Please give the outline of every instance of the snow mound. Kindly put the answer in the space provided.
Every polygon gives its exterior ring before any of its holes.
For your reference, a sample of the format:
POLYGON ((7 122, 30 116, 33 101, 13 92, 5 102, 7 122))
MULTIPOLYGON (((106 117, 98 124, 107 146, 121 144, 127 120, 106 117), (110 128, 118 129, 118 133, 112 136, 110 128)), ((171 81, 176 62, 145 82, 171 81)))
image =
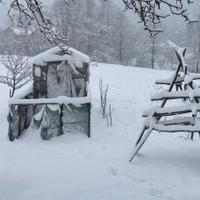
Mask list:
MULTIPOLYGON (((5 200, 53 200, 57 199, 62 200, 145 200, 199 200, 200 194, 199 186, 200 184, 200 170, 199 172, 200 160, 199 156, 200 148, 200 141, 197 136, 194 141, 186 140, 186 132, 184 135, 168 134, 152 134, 150 139, 146 144, 137 158, 133 163, 128 162, 134 144, 141 129, 143 122, 141 115, 142 110, 150 106, 149 96, 155 90, 154 85, 155 80, 164 78, 171 72, 132 67, 126 67, 117 65, 99 64, 97 68, 96 66, 91 67, 91 77, 90 82, 92 93, 91 126, 92 135, 91 140, 81 134, 66 134, 61 137, 57 137, 48 142, 42 141, 39 136, 39 132, 30 130, 14 143, 10 143, 7 138, 7 132, 8 128, 6 118, 8 113, 7 106, 8 91, 6 87, 0 84, 0 125, 1 129, 0 140, 0 199, 5 200), (100 116, 99 87, 99 79, 101 78, 104 84, 109 84, 108 101, 114 107, 113 118, 113 127, 107 127, 107 121, 100 116)), ((40 118, 39 113, 37 118, 40 118)))

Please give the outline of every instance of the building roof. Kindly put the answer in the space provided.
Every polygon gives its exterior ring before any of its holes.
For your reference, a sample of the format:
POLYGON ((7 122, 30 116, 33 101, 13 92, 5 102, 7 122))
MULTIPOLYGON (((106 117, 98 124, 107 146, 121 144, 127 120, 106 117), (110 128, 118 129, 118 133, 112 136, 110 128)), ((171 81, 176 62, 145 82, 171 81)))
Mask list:
POLYGON ((31 58, 31 63, 37 65, 41 65, 41 66, 45 65, 49 62, 63 61, 67 61, 74 65, 76 65, 77 68, 81 68, 83 67, 83 63, 89 63, 90 60, 88 56, 77 50, 73 48, 66 46, 61 46, 63 47, 56 46, 56 47, 49 49, 46 51, 31 58))

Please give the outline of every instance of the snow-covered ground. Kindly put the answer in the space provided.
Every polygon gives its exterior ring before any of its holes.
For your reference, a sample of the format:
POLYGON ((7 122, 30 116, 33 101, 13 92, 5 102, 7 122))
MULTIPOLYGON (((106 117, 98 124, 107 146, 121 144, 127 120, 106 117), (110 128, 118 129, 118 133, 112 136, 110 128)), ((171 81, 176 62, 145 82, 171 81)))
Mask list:
POLYGON ((195 141, 186 140, 187 135, 175 134, 152 134, 140 153, 132 163, 128 161, 143 122, 141 115, 142 111, 151 105, 149 98, 155 89, 154 82, 157 79, 168 78, 169 72, 130 67, 126 67, 114 65, 101 64, 97 67, 92 65, 91 71, 92 107, 92 136, 90 140, 84 135, 65 135, 60 137, 54 138, 49 141, 42 141, 37 131, 33 132, 29 131, 21 138, 13 143, 9 142, 7 138, 7 102, 8 90, 5 85, 0 85, 0 126, 1 130, 0 139, 0 200, 7 200, 107 200, 200 200, 200 192, 199 188, 200 182, 200 142, 197 137, 195 141), (114 127, 107 127, 106 120, 102 119, 99 112, 100 108, 99 103, 99 82, 100 76, 105 84, 109 83, 108 100, 114 106, 113 119, 114 127))

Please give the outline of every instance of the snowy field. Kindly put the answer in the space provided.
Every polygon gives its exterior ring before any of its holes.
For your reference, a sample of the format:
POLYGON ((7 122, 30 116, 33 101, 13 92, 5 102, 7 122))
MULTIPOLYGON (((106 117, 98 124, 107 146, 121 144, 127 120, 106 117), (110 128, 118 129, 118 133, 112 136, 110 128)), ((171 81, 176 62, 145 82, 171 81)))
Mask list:
POLYGON ((55 138, 49 141, 42 141, 37 131, 33 132, 29 131, 19 140, 12 143, 8 141, 7 136, 8 125, 6 120, 7 114, 7 102, 8 90, 5 85, 0 85, 0 125, 1 129, 0 140, 0 200, 111 200, 200 200, 200 192, 199 188, 200 182, 200 141, 197 137, 193 142, 187 139, 187 134, 152 134, 136 158, 132 163, 128 162, 136 139, 142 126, 143 120, 141 116, 142 111, 150 106, 150 96, 156 88, 153 82, 157 79, 168 78, 169 72, 122 66, 101 64, 97 67, 92 65, 91 69, 92 109, 92 136, 90 140, 84 135, 66 135, 55 138), (100 114, 99 97, 99 88, 98 83, 101 76, 105 85, 109 83, 108 100, 114 106, 113 119, 114 127, 107 127, 106 120, 102 119, 100 114))

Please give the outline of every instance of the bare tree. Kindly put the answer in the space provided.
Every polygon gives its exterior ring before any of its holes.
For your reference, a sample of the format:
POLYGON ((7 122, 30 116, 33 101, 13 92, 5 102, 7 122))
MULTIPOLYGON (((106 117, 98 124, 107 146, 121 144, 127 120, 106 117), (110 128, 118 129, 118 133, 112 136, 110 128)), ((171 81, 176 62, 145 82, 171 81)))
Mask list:
MULTIPOLYGON (((170 14, 182 16, 187 22, 194 22, 189 18, 187 10, 185 7, 184 0, 171 0, 173 1, 163 0, 122 0, 126 7, 126 9, 130 9, 134 11, 140 18, 140 22, 144 24, 145 29, 149 31, 152 34, 157 34, 163 30, 157 29, 153 29, 149 23, 156 24, 160 23, 162 19, 170 16, 170 14), (169 7, 170 12, 160 13, 161 7, 169 7)), ((40 30, 46 37, 50 42, 56 42, 57 44, 63 39, 60 35, 56 30, 55 25, 52 20, 52 18, 48 17, 45 12, 44 6, 42 5, 41 0, 11 0, 10 8, 8 13, 12 22, 17 19, 18 25, 24 25, 23 21, 25 18, 27 26, 30 26, 35 21, 40 30)), ((187 0, 187 4, 190 5, 194 0, 187 0)), ((66 0, 62 1, 67 2, 66 0)), ((2 0, 0 0, 1 4, 2 0)), ((70 0, 73 1, 75 0, 70 0)))
POLYGON ((15 92, 15 91, 23 86, 29 81, 30 81, 32 72, 31 71, 31 67, 29 63, 28 64, 28 59, 23 57, 22 55, 17 56, 15 55, 6 55, 8 56, 4 56, 2 63, 6 70, 6 74, 0 76, 0 83, 8 85, 9 89, 10 87, 9 96, 12 98, 15 92))
MULTIPOLYGON (((53 21, 52 17, 49 17, 41 1, 42 0, 11 0, 10 6, 8 11, 8 15, 12 23, 24 28, 27 28, 35 24, 37 25, 41 33, 43 33, 49 42, 59 44, 63 39, 62 37, 57 30, 56 25, 53 21)), ((3 2, 0 0, 0 4, 1 3, 3 2)))
MULTIPOLYGON (((189 18, 188 11, 184 3, 186 1, 182 0, 170 0, 172 1, 164 0, 122 0, 126 7, 125 6, 126 11, 127 9, 132 10, 138 15, 140 20, 139 23, 143 23, 144 27, 144 29, 149 31, 151 35, 156 35, 163 31, 160 29, 154 29, 151 24, 158 24, 160 23, 162 19, 169 17, 171 14, 174 15, 182 16, 187 22, 195 22, 189 18), (166 11, 161 8, 165 7, 169 8, 170 12, 166 11), (163 11, 161 14, 161 10, 163 11)), ((189 5, 195 1, 192 0, 187 0, 187 4, 189 5)))
MULTIPOLYGON (((10 6, 8 14, 12 22, 24 27, 24 23, 28 27, 35 23, 36 23, 40 31, 40 32, 44 34, 48 41, 52 42, 58 45, 62 42, 64 38, 60 34, 57 30, 55 22, 54 23, 53 18, 48 16, 42 3, 41 0, 11 0, 10 6), (23 22, 26 21, 26 23, 23 22)), ((159 24, 163 18, 166 18, 170 16, 170 14, 182 16, 187 22, 194 22, 189 18, 188 13, 183 0, 170 0, 172 1, 164 0, 122 0, 126 7, 126 9, 132 10, 139 16, 140 22, 144 24, 144 28, 149 31, 151 35, 155 35, 163 31, 159 29, 153 29, 152 24, 159 24), (169 13, 164 11, 165 12, 160 12, 162 7, 168 7, 170 11, 169 13)), ((186 0, 188 5, 192 4, 194 0, 186 0)), ((0 3, 2 3, 2 0, 0 0, 0 3)), ((67 2, 67 0, 62 1, 67 2)), ((74 0, 69 0, 76 2, 74 0)), ((101 0, 104 1, 106 0, 101 0)))

